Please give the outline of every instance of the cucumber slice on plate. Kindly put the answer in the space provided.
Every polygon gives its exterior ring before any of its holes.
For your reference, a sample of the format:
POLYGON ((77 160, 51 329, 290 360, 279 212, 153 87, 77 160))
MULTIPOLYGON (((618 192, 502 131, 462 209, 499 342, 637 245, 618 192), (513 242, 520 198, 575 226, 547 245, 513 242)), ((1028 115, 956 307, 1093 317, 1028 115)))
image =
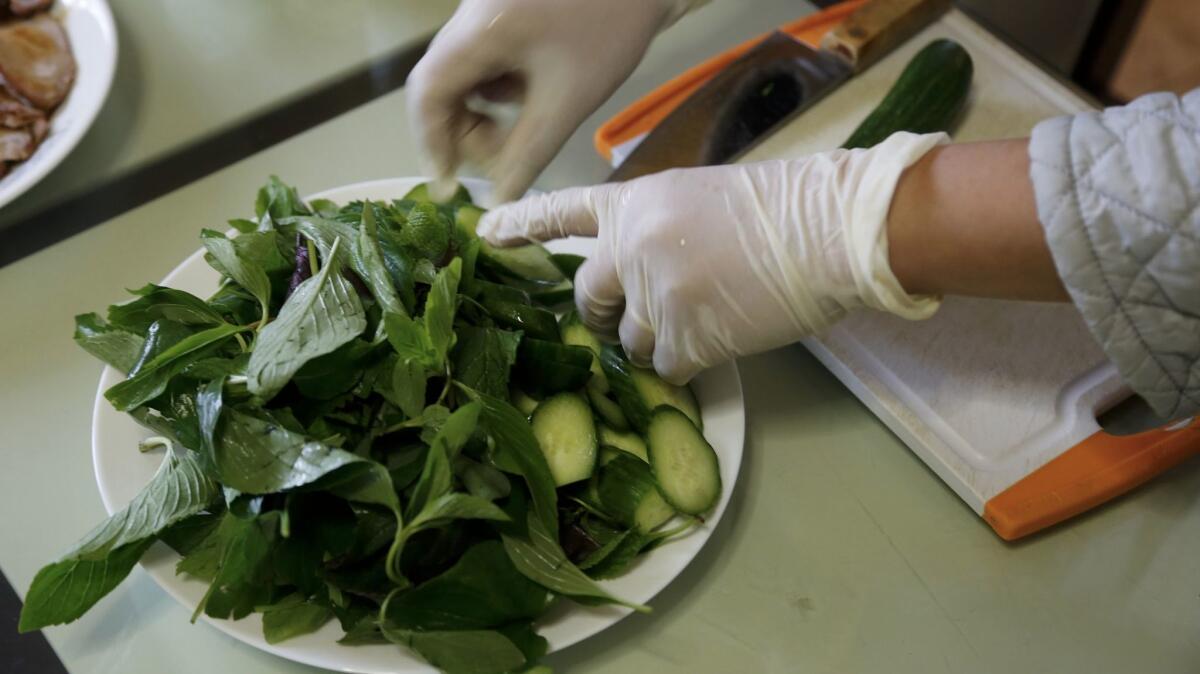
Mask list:
POLYGON ((691 515, 699 515, 711 509, 716 503, 721 493, 722 485, 716 453, 689 417, 674 407, 660 406, 654 410, 647 431, 647 443, 651 469, 664 499, 679 512, 691 515))
POLYGON ((620 405, 605 395, 598 392, 593 384, 595 378, 593 372, 593 379, 589 380, 587 387, 587 394, 593 408, 606 424, 619 431, 629 431, 630 425, 620 405))
POLYGON ((531 421, 532 430, 546 459, 557 487, 588 479, 593 474, 597 462, 598 448, 594 419, 590 407, 583 397, 575 393, 562 393, 544 400, 534 411, 531 421))
POLYGON ((634 456, 645 462, 649 461, 648 449, 645 441, 638 434, 631 432, 620 432, 602 423, 598 427, 598 437, 600 445, 614 448, 634 456))
POLYGON ((610 386, 631 426, 643 432, 649 424, 652 411, 663 404, 681 410, 698 428, 702 428, 702 420, 698 403, 688 387, 672 385, 661 379, 653 370, 635 367, 628 361, 620 347, 606 344, 602 346, 600 360, 610 386))
POLYGON ((603 466, 597 485, 597 496, 604 510, 625 526, 634 528, 643 534, 652 531, 673 517, 675 512, 660 493, 650 468, 646 463, 629 454, 622 453, 603 466))
POLYGON ((515 387, 510 389, 510 403, 527 417, 533 414, 539 404, 539 402, 521 390, 515 387))
POLYGON ((588 348, 593 354, 593 361, 591 367, 593 374, 592 378, 589 382, 589 390, 594 390, 600 394, 607 394, 609 390, 609 385, 599 360, 601 345, 599 340, 582 322, 578 315, 573 309, 562 316, 560 323, 560 330, 563 343, 570 345, 588 348))

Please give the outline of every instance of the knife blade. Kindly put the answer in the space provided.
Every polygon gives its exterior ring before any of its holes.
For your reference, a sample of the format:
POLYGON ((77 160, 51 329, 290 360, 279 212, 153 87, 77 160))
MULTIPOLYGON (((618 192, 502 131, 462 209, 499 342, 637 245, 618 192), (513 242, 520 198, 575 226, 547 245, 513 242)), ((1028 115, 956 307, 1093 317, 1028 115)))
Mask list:
POLYGON ((854 75, 864 70, 947 8, 951 0, 871 0, 827 35, 817 50, 778 31, 771 34, 696 91, 663 119, 610 175, 609 182, 626 180, 672 168, 713 165, 734 161, 774 131, 802 113, 854 75))

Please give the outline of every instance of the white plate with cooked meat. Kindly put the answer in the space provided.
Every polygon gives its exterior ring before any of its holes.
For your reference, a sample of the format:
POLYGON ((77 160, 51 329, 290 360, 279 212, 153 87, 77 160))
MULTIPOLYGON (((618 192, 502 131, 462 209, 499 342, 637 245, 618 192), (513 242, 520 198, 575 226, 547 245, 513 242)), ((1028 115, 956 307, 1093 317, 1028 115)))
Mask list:
POLYGON ((103 104, 111 86, 117 59, 117 36, 111 12, 106 0, 0 0, 0 176, 0 208, 36 184, 66 157, 90 127, 103 104))

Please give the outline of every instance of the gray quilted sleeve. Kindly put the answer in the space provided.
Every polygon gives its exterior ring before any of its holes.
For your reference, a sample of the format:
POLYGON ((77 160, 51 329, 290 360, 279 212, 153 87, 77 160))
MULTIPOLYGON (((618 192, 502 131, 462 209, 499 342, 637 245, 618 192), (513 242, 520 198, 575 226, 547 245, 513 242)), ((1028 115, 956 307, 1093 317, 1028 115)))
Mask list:
POLYGON ((1169 94, 1151 94, 1123 107, 1046 120, 1035 127, 1030 144, 1031 172, 1039 214, 1059 274, 1094 335, 1128 384, 1161 416, 1173 419, 1195 414, 1200 408, 1200 92, 1199 88, 1182 97, 1169 94))

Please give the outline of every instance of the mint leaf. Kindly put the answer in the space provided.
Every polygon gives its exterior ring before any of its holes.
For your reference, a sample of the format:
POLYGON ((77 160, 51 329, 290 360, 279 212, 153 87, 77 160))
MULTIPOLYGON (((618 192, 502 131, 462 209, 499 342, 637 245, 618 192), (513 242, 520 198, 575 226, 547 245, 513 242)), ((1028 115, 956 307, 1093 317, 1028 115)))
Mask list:
POLYGON ((461 326, 457 329, 458 341, 453 353, 453 370, 456 380, 479 392, 499 398, 507 395, 511 368, 515 362, 522 335, 518 332, 511 332, 494 328, 461 326))
POLYGON ((168 527, 205 510, 220 499, 220 486, 203 471, 195 454, 187 451, 181 458, 169 452, 153 478, 126 507, 110 516, 57 561, 40 570, 30 587, 20 619, 19 630, 25 632, 75 620, 118 584, 129 572, 156 535, 168 527))
POLYGON ((74 341, 88 353, 105 363, 114 367, 123 372, 129 372, 137 361, 145 341, 142 336, 108 325, 97 313, 80 314, 75 317, 75 326, 74 341))
POLYGON ((353 287, 338 273, 337 250, 339 244, 335 242, 324 266, 319 273, 300 284, 284 304, 275 320, 261 330, 247 368, 248 389, 264 400, 272 398, 307 361, 331 352, 361 334, 367 328, 363 308, 353 287))

